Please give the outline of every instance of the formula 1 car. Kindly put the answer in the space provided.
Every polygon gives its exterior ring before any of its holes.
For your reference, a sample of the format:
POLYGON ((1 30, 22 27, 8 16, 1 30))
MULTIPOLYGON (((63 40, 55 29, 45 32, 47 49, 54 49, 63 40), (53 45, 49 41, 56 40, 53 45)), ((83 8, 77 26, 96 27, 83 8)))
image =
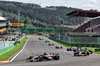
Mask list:
POLYGON ((44 40, 42 38, 38 38, 40 40, 44 40))
POLYGON ((89 52, 85 51, 75 51, 74 54, 74 56, 79 56, 84 55, 85 56, 89 55, 89 52))
POLYGON ((55 46, 56 49, 63 49, 63 47, 61 46, 55 46))
POLYGON ((52 53, 48 54, 44 53, 43 55, 35 56, 36 57, 30 56, 29 58, 25 59, 30 62, 35 62, 42 61, 55 60, 59 60, 60 58, 59 54, 55 53, 52 53))
POLYGON ((54 46, 54 44, 53 43, 49 43, 48 46, 54 46))
POLYGON ((89 52, 89 54, 93 54, 93 51, 91 50, 89 50, 86 48, 82 50, 89 52))
POLYGON ((75 49, 71 47, 66 49, 68 50, 66 51, 74 51, 75 49))
POLYGON ((46 40, 45 43, 49 43, 51 41, 46 40))

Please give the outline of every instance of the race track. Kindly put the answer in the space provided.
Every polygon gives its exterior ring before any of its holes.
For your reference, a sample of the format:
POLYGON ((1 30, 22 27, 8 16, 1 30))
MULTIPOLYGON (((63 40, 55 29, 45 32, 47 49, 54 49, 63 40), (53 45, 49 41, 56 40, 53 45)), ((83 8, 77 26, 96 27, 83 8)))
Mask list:
POLYGON ((4 64, 0 64, 0 66, 100 66, 100 55, 98 54, 92 54, 88 56, 80 56, 74 57, 73 52, 69 51, 66 51, 66 48, 62 49, 55 49, 55 46, 57 45, 59 44, 57 44, 52 41, 50 42, 53 42, 55 45, 53 46, 48 46, 48 43, 45 43, 45 39, 46 40, 50 40, 44 37, 40 37, 44 39, 44 40, 38 40, 39 36, 29 36, 28 40, 25 47, 21 53, 12 61, 14 62, 4 64), (47 61, 37 62, 27 62, 26 59, 27 58, 30 56, 34 56, 39 54, 43 54, 44 52, 49 53, 59 53, 60 57, 60 60, 47 61))

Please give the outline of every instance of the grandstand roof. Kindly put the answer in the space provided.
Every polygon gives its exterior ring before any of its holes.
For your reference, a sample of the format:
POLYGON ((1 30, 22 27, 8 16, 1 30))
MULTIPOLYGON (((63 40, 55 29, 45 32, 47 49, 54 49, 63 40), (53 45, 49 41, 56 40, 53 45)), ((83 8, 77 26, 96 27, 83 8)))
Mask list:
POLYGON ((72 16, 86 17, 95 17, 100 16, 100 12, 91 11, 81 10, 77 10, 73 11, 65 15, 72 16))
POLYGON ((6 20, 8 18, 2 17, 0 15, 0 20, 6 20))

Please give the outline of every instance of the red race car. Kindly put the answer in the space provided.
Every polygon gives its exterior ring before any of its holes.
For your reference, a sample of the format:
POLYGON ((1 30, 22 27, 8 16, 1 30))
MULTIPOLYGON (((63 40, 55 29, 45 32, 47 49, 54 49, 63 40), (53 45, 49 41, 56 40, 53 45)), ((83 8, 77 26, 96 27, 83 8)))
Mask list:
POLYGON ((53 53, 47 54, 45 53, 38 56, 34 56, 36 57, 30 56, 29 58, 25 59, 30 62, 36 62, 40 61, 53 60, 59 60, 60 58, 59 54, 55 53, 53 53))

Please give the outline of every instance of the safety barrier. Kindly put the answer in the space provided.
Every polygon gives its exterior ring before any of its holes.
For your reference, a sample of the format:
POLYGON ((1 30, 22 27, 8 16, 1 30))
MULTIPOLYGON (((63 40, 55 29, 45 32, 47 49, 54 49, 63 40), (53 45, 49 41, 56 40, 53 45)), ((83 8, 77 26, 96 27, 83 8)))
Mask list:
POLYGON ((0 49, 8 47, 13 45, 14 41, 0 41, 0 49))
POLYGON ((64 41, 53 38, 49 37, 49 39, 62 43, 68 46, 71 46, 71 44, 64 41))
POLYGON ((95 52, 100 51, 100 49, 95 49, 95 52))
MULTIPOLYGON (((14 48, 17 43, 14 45, 14 41, 0 41, 0 54, 12 49, 13 48, 14 48)), ((21 41, 25 36, 22 37, 22 38, 17 41, 21 41)))
POLYGON ((73 37, 61 35, 53 35, 55 36, 51 36, 51 38, 59 39, 68 43, 83 44, 100 44, 100 37, 73 37))
POLYGON ((72 46, 79 47, 91 47, 100 48, 100 44, 80 44, 72 43, 68 43, 62 40, 60 40, 53 38, 49 37, 49 39, 62 43, 68 46, 72 46))

